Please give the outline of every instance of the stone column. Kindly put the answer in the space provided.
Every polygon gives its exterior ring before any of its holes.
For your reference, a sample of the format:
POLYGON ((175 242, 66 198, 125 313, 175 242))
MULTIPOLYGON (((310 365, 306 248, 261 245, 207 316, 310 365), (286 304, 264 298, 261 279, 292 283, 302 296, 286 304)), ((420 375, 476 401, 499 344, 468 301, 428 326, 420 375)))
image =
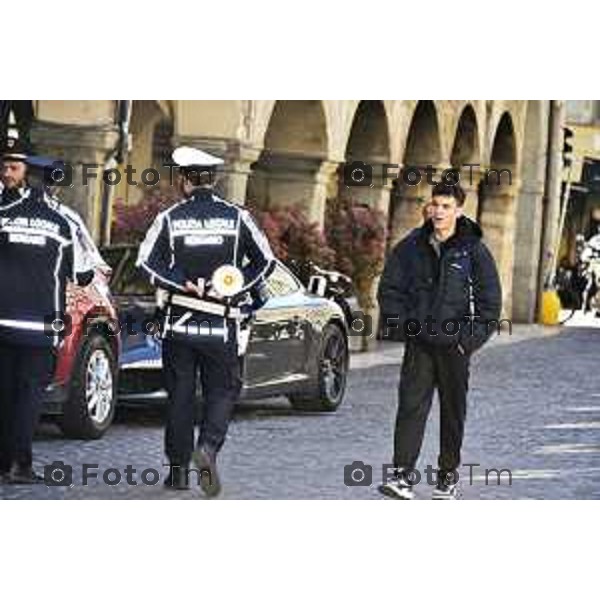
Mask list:
POLYGON ((562 158, 562 127, 565 122, 565 102, 552 100, 550 104, 550 126, 548 146, 547 169, 545 185, 545 192, 543 217, 542 250, 541 265, 539 279, 539 289, 540 293, 544 290, 548 277, 554 275, 551 270, 555 250, 559 233, 558 229, 559 225, 561 204, 562 158))
POLYGON ((362 186, 349 185, 344 180, 343 173, 340 173, 338 189, 339 197, 368 205, 387 215, 390 207, 390 193, 392 186, 392 175, 383 178, 383 166, 371 160, 365 161, 372 166, 372 179, 370 184, 362 186))
POLYGON ((502 316, 512 318, 512 282, 514 255, 516 208, 516 197, 520 182, 514 176, 512 184, 504 183, 497 185, 485 185, 484 190, 484 197, 481 212, 480 225, 483 229, 485 242, 495 258, 502 286, 503 306, 502 316))
POLYGON ((479 198, 479 183, 481 179, 481 173, 479 167, 471 166, 473 167, 462 169, 460 175, 460 183, 465 193, 466 197, 464 207, 464 214, 473 220, 477 221, 479 198))
POLYGON ((223 175, 217 184, 218 190, 224 198, 240 204, 245 204, 246 198, 248 179, 252 171, 252 165, 257 161, 260 154, 260 150, 249 148, 240 148, 238 153, 230 153, 227 158, 223 175))
POLYGON ((542 221, 544 181, 530 181, 526 179, 522 183, 516 210, 513 280, 512 287, 513 319, 518 322, 530 323, 535 321, 538 286, 538 277, 542 229, 541 225, 542 221))
POLYGON ((271 154, 267 155, 263 153, 260 163, 254 173, 254 177, 260 180, 261 198, 261 205, 267 208, 281 207, 298 205, 302 207, 310 221, 318 223, 321 228, 324 222, 326 199, 331 178, 337 175, 338 163, 324 160, 320 158, 286 154, 271 154))
MULTIPOLYGON (((372 160, 365 161, 373 166, 373 178, 370 186, 348 186, 341 173, 339 180, 339 196, 359 203, 366 204, 382 213, 385 227, 388 222, 388 218, 390 207, 390 194, 392 186, 392 177, 383 178, 383 168, 372 160)), ((371 307, 365 311, 372 318, 373 335, 363 340, 359 338, 349 338, 353 349, 370 349, 374 347, 376 342, 376 333, 379 327, 380 315, 377 299, 377 293, 380 277, 376 277, 370 291, 370 299, 371 307)))
POLYGON ((104 186, 102 182, 103 167, 116 146, 118 138, 117 127, 111 124, 95 125, 66 124, 44 121, 34 121, 31 132, 32 142, 38 154, 63 160, 73 168, 72 186, 64 187, 59 193, 60 199, 68 205, 74 208, 83 218, 96 240, 100 237, 101 202, 104 186), (91 175, 84 181, 82 164, 95 165, 95 169, 89 168, 88 173, 95 172, 95 179, 91 175))

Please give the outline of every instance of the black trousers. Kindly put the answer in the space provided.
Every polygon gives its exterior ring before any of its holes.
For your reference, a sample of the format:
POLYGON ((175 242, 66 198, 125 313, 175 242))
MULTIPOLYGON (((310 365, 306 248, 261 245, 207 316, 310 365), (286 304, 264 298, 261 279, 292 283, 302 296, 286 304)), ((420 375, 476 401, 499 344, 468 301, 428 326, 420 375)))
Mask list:
POLYGON ((169 395, 165 436, 165 452, 171 465, 180 465, 185 466, 189 464, 194 446, 194 428, 197 382, 198 374, 201 379, 203 403, 203 409, 200 419, 197 443, 217 453, 224 443, 234 406, 239 397, 242 385, 240 363, 237 351, 237 344, 211 341, 203 345, 194 345, 166 338, 163 342, 163 365, 166 387, 169 395))
POLYGON ((397 468, 415 469, 420 451, 435 389, 437 388, 440 402, 440 450, 438 458, 438 469, 443 473, 456 469, 460 464, 460 454, 464 431, 469 374, 469 357, 461 354, 456 346, 435 346, 420 342, 409 341, 406 345, 399 388, 399 400, 395 431, 394 448, 394 463, 397 468))
POLYGON ((0 471, 8 471, 13 463, 28 469, 32 463, 32 445, 34 432, 44 391, 53 379, 55 363, 55 351, 51 348, 23 346, 0 341, 0 471))

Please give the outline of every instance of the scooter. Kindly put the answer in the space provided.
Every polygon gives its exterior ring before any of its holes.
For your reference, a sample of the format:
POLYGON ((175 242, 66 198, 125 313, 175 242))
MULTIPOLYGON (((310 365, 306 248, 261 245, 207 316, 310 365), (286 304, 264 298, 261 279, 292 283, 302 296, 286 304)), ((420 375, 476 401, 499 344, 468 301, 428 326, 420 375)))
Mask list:
POLYGON ((353 322, 354 316, 354 312, 351 306, 352 299, 357 306, 355 287, 351 278, 341 272, 322 269, 316 265, 313 265, 314 274, 310 277, 308 285, 308 291, 317 295, 325 297, 334 301, 341 307, 345 315, 346 321, 349 325, 353 322))
POLYGON ((338 271, 325 269, 320 267, 311 261, 306 261, 300 265, 295 263, 290 266, 299 277, 310 293, 333 300, 342 308, 346 321, 349 326, 353 321, 355 317, 355 311, 358 310, 358 302, 354 285, 352 279, 348 276, 338 271))
POLYGON ((587 312, 591 310, 595 311, 596 316, 600 316, 600 252, 596 251, 595 244, 586 243, 582 235, 577 235, 577 260, 574 267, 559 267, 556 276, 556 287, 563 308, 570 312, 562 319, 561 324, 563 324, 573 317, 577 311, 587 312))

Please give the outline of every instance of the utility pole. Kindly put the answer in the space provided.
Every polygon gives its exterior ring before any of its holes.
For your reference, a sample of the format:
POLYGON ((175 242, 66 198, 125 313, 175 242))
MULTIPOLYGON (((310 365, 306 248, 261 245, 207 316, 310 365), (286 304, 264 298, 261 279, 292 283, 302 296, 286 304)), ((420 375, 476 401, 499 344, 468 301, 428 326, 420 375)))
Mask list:
POLYGON ((571 141, 574 135, 572 129, 563 126, 562 166, 566 173, 566 180, 561 183, 561 209, 558 228, 554 245, 553 253, 550 262, 549 270, 545 284, 545 288, 553 288, 555 275, 558 261, 558 254, 560 249, 565 221, 569 206, 570 194, 572 181, 573 147, 571 141))
MULTIPOLYGON (((106 156, 103 168, 103 172, 116 168, 124 163, 128 156, 130 149, 130 126, 132 110, 132 100, 120 100, 118 103, 115 119, 119 134, 115 148, 111 149, 106 156)), ((100 247, 110 244, 110 236, 112 216, 112 199, 113 187, 104 183, 101 185, 100 204, 101 208, 100 223, 100 247)))
POLYGON ((550 100, 549 121, 548 152, 544 199, 544 210, 542 240, 542 250, 540 259, 539 288, 541 293, 552 281, 552 269, 555 262, 555 251, 559 234, 559 228, 561 213, 561 186, 563 166, 562 152, 563 136, 563 128, 565 120, 565 101, 550 100))

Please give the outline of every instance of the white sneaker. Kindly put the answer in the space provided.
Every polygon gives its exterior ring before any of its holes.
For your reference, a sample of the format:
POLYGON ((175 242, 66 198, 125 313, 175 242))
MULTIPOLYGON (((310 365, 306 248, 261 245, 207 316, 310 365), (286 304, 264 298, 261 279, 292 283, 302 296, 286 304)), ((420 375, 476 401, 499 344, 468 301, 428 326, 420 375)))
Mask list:
POLYGON ((439 481, 434 489, 432 495, 432 500, 456 500, 458 497, 458 484, 449 484, 439 481))
POLYGON ((405 476, 403 472, 400 472, 395 475, 386 482, 379 486, 379 491, 386 496, 401 500, 410 500, 414 499, 415 495, 412 485, 405 476))

